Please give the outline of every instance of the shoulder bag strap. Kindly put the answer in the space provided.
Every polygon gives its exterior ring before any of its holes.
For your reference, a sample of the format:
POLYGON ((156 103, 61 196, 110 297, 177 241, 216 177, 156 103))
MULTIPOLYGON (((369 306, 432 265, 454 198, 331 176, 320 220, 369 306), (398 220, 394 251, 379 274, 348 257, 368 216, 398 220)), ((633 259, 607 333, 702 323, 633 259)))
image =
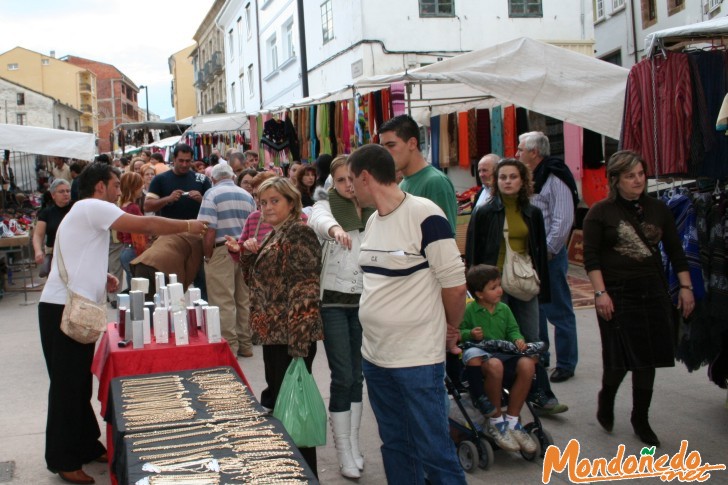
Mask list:
POLYGON ((262 213, 261 213, 258 218, 257 224, 254 233, 254 237, 256 240, 257 242, 257 238, 260 227, 262 220, 262 213))

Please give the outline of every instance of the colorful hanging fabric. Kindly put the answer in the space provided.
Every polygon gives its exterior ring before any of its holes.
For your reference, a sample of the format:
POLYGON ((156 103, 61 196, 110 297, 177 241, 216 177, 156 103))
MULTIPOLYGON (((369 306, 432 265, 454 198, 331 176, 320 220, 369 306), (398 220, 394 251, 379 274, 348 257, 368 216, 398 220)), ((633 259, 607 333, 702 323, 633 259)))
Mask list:
POLYGON ((352 143, 352 147, 362 146, 364 137, 363 135, 366 122, 366 118, 364 114, 364 108, 365 98, 358 95, 354 99, 354 117, 353 130, 354 140, 352 143))
POLYGON ((390 85, 391 97, 392 113, 394 117, 405 114, 406 110, 405 101, 405 82, 395 82, 390 85))
POLYGON ((564 162, 569 168, 575 180, 581 180, 583 175, 582 169, 583 151, 583 132, 581 127, 567 122, 563 122, 564 152, 564 162))
POLYGON ((468 112, 459 112, 457 116, 458 123, 457 127, 458 133, 458 155, 459 167, 467 169, 470 165, 470 152, 468 116, 468 112))
POLYGON ((371 143, 378 143, 378 134, 377 129, 379 125, 377 123, 377 111, 381 101, 375 92, 373 92, 368 94, 367 105, 368 124, 368 128, 371 138, 371 143))
POLYGON ((351 130, 352 126, 350 116, 350 105, 352 102, 351 100, 347 100, 342 102, 341 110, 342 126, 342 131, 341 135, 342 141, 342 153, 347 154, 351 153, 351 142, 350 138, 351 130))
POLYGON ((251 138, 251 150, 258 151, 258 141, 259 139, 257 135, 257 116, 248 116, 249 123, 249 127, 251 138))
POLYGON ((448 114, 448 123, 449 151, 449 159, 448 166, 458 166, 458 122, 456 113, 448 114))
POLYGON ((391 103, 391 94, 390 89, 386 88, 381 90, 381 102, 382 124, 392 118, 391 114, 392 110, 391 103))
POLYGON ((491 149, 492 153, 503 156, 504 152, 502 130, 502 108, 499 106, 492 108, 490 121, 491 123, 491 149))
POLYGON ((335 150, 337 155, 344 153, 343 130, 344 126, 343 109, 343 105, 346 103, 341 101, 339 102, 335 102, 335 109, 334 107, 335 119, 334 129, 335 137, 335 150))
POLYGON ((515 107, 512 105, 505 107, 503 115, 504 116, 503 129, 504 156, 508 158, 514 158, 516 151, 518 142, 516 136, 516 124, 515 107))
POLYGON ((516 132, 517 136, 530 131, 529 126, 528 112, 525 108, 519 107, 516 110, 516 132))
POLYGON ((329 143, 329 152, 327 152, 333 156, 337 155, 336 138, 336 106, 337 106, 335 102, 331 102, 327 104, 328 126, 327 136, 329 143))
POLYGON ((310 152, 310 159, 317 159, 318 147, 318 140, 316 134, 316 126, 317 122, 316 117, 316 113, 317 111, 316 106, 313 105, 309 107, 309 129, 311 149, 310 152))
POLYGON ((441 168, 448 168, 450 165, 450 139, 448 130, 449 122, 449 114, 444 114, 440 116, 440 159, 439 164, 441 168))
POLYGON ((470 163, 471 166, 476 165, 479 159, 477 148, 477 141, 476 130, 477 126, 476 121, 476 109, 472 109, 467 112, 468 114, 468 139, 469 143, 470 163))
POLYGON ((264 120, 262 114, 258 114, 256 118, 256 134, 258 141, 258 147, 257 151, 258 151, 260 160, 265 160, 265 151, 263 147, 260 142, 262 135, 264 120))
POLYGON ((481 157, 492 152, 491 143, 490 111, 487 109, 476 110, 476 141, 478 157, 481 157))
POLYGON ((431 160, 433 167, 440 169, 440 116, 433 116, 430 120, 431 134, 430 132, 431 144, 431 160))

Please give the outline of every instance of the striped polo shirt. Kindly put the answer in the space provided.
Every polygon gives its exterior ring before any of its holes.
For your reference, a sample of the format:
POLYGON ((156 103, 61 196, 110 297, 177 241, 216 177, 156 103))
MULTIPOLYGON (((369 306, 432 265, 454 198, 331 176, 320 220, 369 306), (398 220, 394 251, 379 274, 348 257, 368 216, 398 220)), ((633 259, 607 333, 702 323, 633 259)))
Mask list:
POLYGON ((231 179, 220 181, 205 193, 197 219, 208 223, 208 227, 216 229, 215 242, 224 242, 226 234, 237 240, 241 233, 246 220, 251 212, 255 210, 254 200, 248 192, 234 184, 231 179))

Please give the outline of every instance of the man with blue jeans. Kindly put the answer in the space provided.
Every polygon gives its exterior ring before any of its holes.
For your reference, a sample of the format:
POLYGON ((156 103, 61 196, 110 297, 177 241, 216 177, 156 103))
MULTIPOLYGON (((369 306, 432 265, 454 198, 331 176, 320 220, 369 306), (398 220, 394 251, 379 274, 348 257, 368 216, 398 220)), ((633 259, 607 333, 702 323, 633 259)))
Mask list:
MULTIPOLYGON (((547 245, 549 256, 549 273, 551 292, 551 302, 539 306, 539 326, 540 340, 549 343, 547 320, 555 326, 556 366, 551 375, 551 382, 563 382, 573 377, 578 358, 578 351, 576 323, 567 276, 568 267, 567 244, 574 221, 574 210, 578 201, 578 194, 573 176, 562 160, 550 156, 550 146, 548 138, 542 132, 531 132, 520 135, 517 156, 533 171, 534 193, 531 202, 542 211, 547 235, 547 245)), ((547 366, 549 354, 544 354, 547 366)))
POLYGON ((362 345, 363 369, 371 405, 378 423, 383 461, 388 484, 423 483, 426 477, 434 484, 465 484, 464 473, 459 464, 449 432, 444 376, 446 335, 451 344, 457 340, 465 304, 465 286, 464 267, 446 215, 433 201, 404 193, 396 183, 394 160, 386 149, 378 145, 365 145, 350 155, 347 162, 355 196, 362 207, 375 207, 378 211, 368 219, 358 259, 364 275, 359 315, 363 333, 362 345))

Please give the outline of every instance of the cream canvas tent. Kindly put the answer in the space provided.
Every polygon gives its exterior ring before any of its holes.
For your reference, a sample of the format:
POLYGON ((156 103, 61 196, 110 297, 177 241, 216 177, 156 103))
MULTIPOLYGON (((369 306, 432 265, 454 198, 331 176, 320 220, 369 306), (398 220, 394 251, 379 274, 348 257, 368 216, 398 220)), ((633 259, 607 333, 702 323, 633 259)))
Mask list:
POLYGON ((528 38, 520 38, 458 56, 405 73, 372 77, 355 82, 352 88, 361 93, 370 92, 394 82, 404 82, 412 87, 409 97, 414 117, 421 122, 425 120, 414 111, 425 109, 432 115, 500 104, 514 104, 591 130, 615 138, 619 138, 628 70, 588 56, 528 38))
POLYGON ((93 161, 95 154, 95 138, 93 134, 89 134, 71 131, 34 127, 19 125, 0 124, 0 149, 26 153, 70 158, 89 161, 93 161))

